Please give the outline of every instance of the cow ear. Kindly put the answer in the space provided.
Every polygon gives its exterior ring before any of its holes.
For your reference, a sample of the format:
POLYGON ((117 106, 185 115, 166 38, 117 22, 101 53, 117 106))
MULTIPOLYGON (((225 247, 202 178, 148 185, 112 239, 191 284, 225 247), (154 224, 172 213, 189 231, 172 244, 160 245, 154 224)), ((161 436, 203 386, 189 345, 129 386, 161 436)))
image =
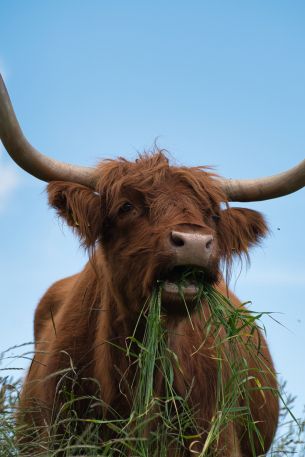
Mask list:
POLYGON ((99 195, 91 189, 85 186, 73 183, 57 181, 52 181, 47 187, 48 197, 50 206, 56 209, 58 215, 66 220, 67 224, 76 230, 81 239, 83 244, 87 247, 93 246, 100 235, 103 221, 101 199, 99 195))
POLYGON ((228 259, 232 257, 232 255, 236 254, 240 257, 243 253, 248 257, 248 249, 252 246, 260 243, 262 239, 268 232, 268 228, 262 214, 256 211, 244 208, 228 208, 225 210, 221 211, 218 226, 218 232, 220 245, 223 255, 228 259))

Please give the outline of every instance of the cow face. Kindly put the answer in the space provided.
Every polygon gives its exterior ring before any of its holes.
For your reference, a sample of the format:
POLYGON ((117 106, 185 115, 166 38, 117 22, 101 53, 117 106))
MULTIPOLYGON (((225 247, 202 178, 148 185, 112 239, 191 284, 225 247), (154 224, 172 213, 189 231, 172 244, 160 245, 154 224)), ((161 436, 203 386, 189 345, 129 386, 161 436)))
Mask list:
POLYGON ((171 167, 163 153, 159 152, 152 155, 143 155, 134 163, 122 159, 102 162, 97 168, 98 185, 95 192, 83 186, 64 182, 52 182, 48 187, 50 204, 57 209, 58 213, 77 231, 84 245, 90 248, 96 248, 97 252, 103 251, 101 265, 106 269, 111 287, 118 300, 130 309, 139 309, 143 304, 157 282, 161 281, 163 285, 163 303, 168 312, 181 312, 185 307, 180 296, 181 286, 186 302, 191 306, 198 291, 198 284, 205 282, 213 285, 219 280, 221 259, 229 266, 234 256, 248 255, 248 248, 259 241, 265 234, 267 229, 263 218, 259 212, 241 208, 222 208, 225 198, 218 185, 216 176, 201 168, 171 167))

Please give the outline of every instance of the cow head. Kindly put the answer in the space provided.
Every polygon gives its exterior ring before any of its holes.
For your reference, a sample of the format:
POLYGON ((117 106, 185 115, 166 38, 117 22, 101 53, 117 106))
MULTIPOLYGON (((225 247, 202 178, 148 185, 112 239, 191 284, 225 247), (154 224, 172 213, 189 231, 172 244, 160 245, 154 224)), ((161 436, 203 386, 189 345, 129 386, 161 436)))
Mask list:
POLYGON ((198 292, 198 283, 206 282, 213 284, 219 280, 221 259, 229 266, 233 256, 248 255, 249 247, 259 242, 266 232, 266 225, 260 213, 245 208, 221 208, 226 198, 215 176, 205 169, 198 167, 191 168, 171 166, 163 153, 159 151, 151 155, 143 154, 134 163, 121 159, 103 162, 97 167, 96 190, 69 182, 51 182, 48 187, 50 203, 57 211, 77 232, 85 246, 100 253, 107 264, 107 270, 112 289, 122 303, 130 309, 136 309, 143 304, 158 281, 163 281, 163 303, 170 312, 180 312, 186 308, 181 297, 181 289, 187 304, 191 307, 198 292), (193 274, 177 287, 191 266, 193 274))

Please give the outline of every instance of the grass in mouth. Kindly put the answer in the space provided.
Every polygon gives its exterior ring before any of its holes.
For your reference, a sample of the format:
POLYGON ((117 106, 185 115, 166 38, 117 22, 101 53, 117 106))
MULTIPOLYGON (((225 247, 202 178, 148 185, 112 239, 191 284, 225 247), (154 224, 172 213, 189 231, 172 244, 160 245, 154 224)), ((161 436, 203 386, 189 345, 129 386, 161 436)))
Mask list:
MULTIPOLYGON (((245 350, 258 355, 260 351, 260 339, 259 335, 260 319, 264 313, 253 313, 243 307, 237 308, 228 299, 210 285, 199 285, 197 294, 195 312, 202 316, 202 341, 190 356, 194 355, 212 339, 217 363, 216 407, 208 430, 203 431, 196 423, 195 412, 190 403, 191 390, 197 387, 191 384, 188 393, 182 397, 175 391, 174 372, 183 375, 178 356, 170 349, 168 342, 169 337, 162 308, 162 283, 159 283, 153 292, 149 302, 142 309, 138 321, 145 321, 144 335, 140 340, 137 336, 137 327, 127 341, 127 345, 124 349, 125 355, 135 369, 133 379, 130 387, 133 392, 133 403, 129 417, 123 417, 113 410, 111 419, 86 419, 77 417, 76 410, 78 401, 86 401, 89 408, 105 408, 100 398, 90 397, 79 398, 71 391, 64 392, 66 399, 53 425, 45 428, 43 438, 36 439, 37 430, 25 431, 33 436, 32 442, 25 444, 22 455, 61 456, 69 457, 77 455, 115 457, 119 456, 142 457, 166 457, 170 448, 171 457, 176 455, 180 457, 182 448, 200 457, 211 457, 216 455, 214 450, 221 433, 232 421, 241 424, 246 428, 250 445, 254 455, 254 439, 263 440, 250 411, 250 394, 247 384, 251 375, 253 388, 261 392, 263 398, 265 391, 255 373, 249 374, 249 368, 245 359, 240 352, 241 340, 245 350), (109 430, 109 439, 100 440, 101 430, 109 430), (224 372, 229 373, 224 384, 224 372), (79 426, 80 422, 83 426, 81 434, 79 426)), ((15 422, 15 411, 18 400, 19 385, 3 378, 0 393, 0 455, 7 457, 20 455, 16 445, 16 433, 19 438, 23 431, 15 422)), ((305 457, 305 449, 302 443, 304 436, 304 423, 300 424, 295 421, 295 426, 279 438, 278 447, 274 446, 270 456, 286 455, 293 448, 304 449, 297 455, 305 457)), ((181 279, 180 292, 183 298, 183 285, 190 279, 198 278, 191 271, 185 273, 181 279)), ((268 372, 268 368, 260 358, 260 375, 268 372)), ((186 313, 186 319, 192 320, 192 313, 186 313)), ((289 405, 284 404, 283 408, 289 412, 289 405)), ((60 390, 62 395, 65 388, 64 382, 60 390)), ((278 391, 274 391, 275 395, 282 396, 278 391)))

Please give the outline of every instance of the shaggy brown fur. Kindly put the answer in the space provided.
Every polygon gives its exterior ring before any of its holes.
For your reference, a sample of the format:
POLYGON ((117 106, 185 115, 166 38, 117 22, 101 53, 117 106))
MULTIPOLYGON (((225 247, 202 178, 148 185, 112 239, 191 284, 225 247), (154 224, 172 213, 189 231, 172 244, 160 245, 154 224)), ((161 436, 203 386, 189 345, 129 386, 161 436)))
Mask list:
MULTIPOLYGON (((80 185, 66 182, 51 182, 48 186, 49 202, 80 237, 81 242, 91 253, 89 262, 81 273, 55 283, 47 292, 38 305, 35 316, 36 353, 24 385, 20 403, 20 412, 31 408, 31 413, 23 414, 24 421, 38 425, 50 424, 56 418, 60 405, 55 400, 60 378, 66 370, 72 369, 78 375, 77 394, 96 395, 96 383, 88 379, 95 379, 99 385, 99 395, 105 405, 104 410, 94 411, 95 416, 108 415, 111 407, 126 416, 130 410, 130 393, 127 385, 124 393, 122 377, 128 366, 128 361, 119 346, 125 347, 125 339, 132 334, 139 312, 161 273, 167 270, 171 260, 166 241, 171 231, 183 227, 184 231, 213 234, 215 241, 214 256, 210 268, 214 284, 225 296, 228 291, 220 273, 220 261, 229 266, 234 256, 248 255, 248 249, 259 242, 268 229, 260 213, 248 209, 221 207, 227 201, 217 184, 217 178, 205 168, 191 168, 170 166, 166 157, 160 151, 150 155, 142 155, 134 163, 123 159, 104 161, 97 166, 98 185, 95 191, 80 185), (60 371, 61 375, 53 376, 60 371)), ((193 312, 194 329, 186 316, 169 314, 165 322, 171 334, 169 343, 178 358, 184 374, 175 373, 175 390, 184 396, 192 384, 190 402, 197 407, 197 421, 206 431, 215 412, 217 375, 217 363, 213 341, 210 335, 203 345, 204 324, 201 313, 193 312)), ((253 379, 248 381, 251 397, 251 411, 262 436, 263 445, 255 438, 256 454, 260 455, 267 451, 271 444, 278 420, 278 399, 270 390, 260 391, 256 389, 257 383, 275 390, 277 385, 271 358, 264 338, 261 334, 260 356, 255 355, 239 342, 239 351, 253 370, 253 379), (263 365, 265 373, 260 372, 263 365)), ((252 456, 248 435, 241 425, 232 423, 221 434, 215 454, 230 457, 252 456)), ((86 402, 79 402, 79 414, 83 418, 87 413, 86 402)), ((234 305, 240 306, 239 300, 230 293, 234 305)), ((191 455, 181 451, 181 455, 191 455)))

